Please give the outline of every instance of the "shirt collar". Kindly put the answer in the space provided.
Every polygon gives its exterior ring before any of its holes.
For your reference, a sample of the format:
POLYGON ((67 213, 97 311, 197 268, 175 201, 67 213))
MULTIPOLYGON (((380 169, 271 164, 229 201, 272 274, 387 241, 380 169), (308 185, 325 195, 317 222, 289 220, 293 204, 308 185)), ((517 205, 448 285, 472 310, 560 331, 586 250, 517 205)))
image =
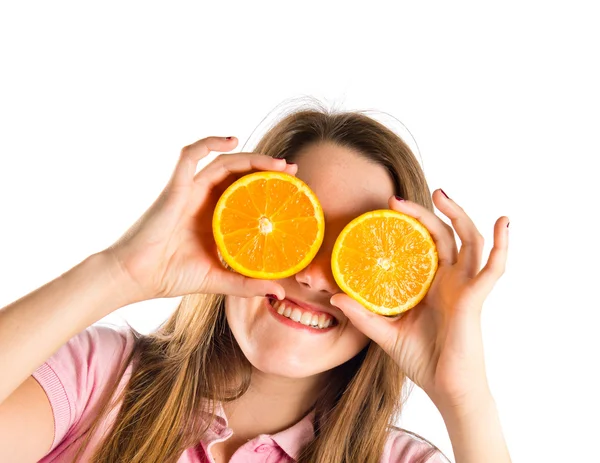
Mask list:
POLYGON ((296 461, 303 447, 314 438, 314 424, 313 424, 315 412, 313 410, 293 426, 271 436, 271 438, 293 459, 296 461))
MULTIPOLYGON (((314 438, 314 419, 315 413, 313 409, 303 418, 299 422, 284 430, 270 436, 273 441, 289 456, 296 461, 303 447, 314 438)), ((212 423, 202 441, 206 449, 211 442, 228 438, 232 434, 232 430, 228 426, 228 421, 221 403, 219 402, 215 404, 215 411, 216 418, 212 423)), ((210 415, 207 412, 205 416, 208 420, 210 415)))
MULTIPOLYGON (((202 441, 206 445, 217 440, 223 440, 229 437, 233 433, 228 427, 228 422, 221 403, 217 401, 214 405, 214 409, 215 419, 213 420, 208 428, 202 441)), ((207 411, 203 411, 202 415, 205 421, 211 421, 212 415, 207 411)))

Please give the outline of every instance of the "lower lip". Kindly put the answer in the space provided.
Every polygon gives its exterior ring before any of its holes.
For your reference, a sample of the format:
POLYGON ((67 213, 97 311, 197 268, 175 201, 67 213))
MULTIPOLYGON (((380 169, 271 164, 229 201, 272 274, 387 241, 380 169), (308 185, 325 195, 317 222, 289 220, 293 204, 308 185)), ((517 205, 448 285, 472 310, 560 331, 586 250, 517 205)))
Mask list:
POLYGON ((317 334, 322 334, 326 333, 330 331, 338 325, 333 325, 326 328, 319 329, 296 322, 278 313, 273 307, 270 302, 268 298, 264 298, 268 310, 277 320, 293 329, 302 330, 317 334))

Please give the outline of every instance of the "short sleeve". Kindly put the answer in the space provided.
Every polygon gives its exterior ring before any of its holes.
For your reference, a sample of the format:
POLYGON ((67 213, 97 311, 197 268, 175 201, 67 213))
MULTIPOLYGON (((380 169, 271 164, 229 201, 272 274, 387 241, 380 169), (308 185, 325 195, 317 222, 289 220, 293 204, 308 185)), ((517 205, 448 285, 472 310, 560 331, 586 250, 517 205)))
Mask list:
POLYGON ((449 459, 436 447, 431 443, 416 434, 398 428, 394 428, 389 437, 384 449, 384 454, 381 463, 450 463, 449 459))
POLYGON ((133 346, 133 336, 128 328, 116 329, 104 326, 94 325, 79 333, 62 346, 32 374, 47 394, 54 415, 54 437, 50 451, 54 449, 64 438, 72 427, 76 425, 99 401, 105 388, 114 377, 122 365, 122 360, 128 356, 133 346))

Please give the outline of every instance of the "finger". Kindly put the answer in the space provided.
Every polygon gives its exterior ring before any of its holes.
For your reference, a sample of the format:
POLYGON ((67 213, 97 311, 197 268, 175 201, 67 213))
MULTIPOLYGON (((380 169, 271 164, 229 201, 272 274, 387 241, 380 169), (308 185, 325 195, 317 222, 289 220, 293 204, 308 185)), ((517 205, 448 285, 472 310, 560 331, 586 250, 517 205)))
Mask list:
POLYGON ((285 159, 280 159, 256 153, 236 153, 234 154, 220 155, 197 174, 194 180, 198 183, 203 182, 209 187, 211 187, 219 184, 233 174, 241 174, 256 170, 269 171, 284 171, 287 166, 285 159))
POLYGON ((389 205, 391 209, 404 213, 413 217, 423 224, 431 234, 435 242, 438 254, 439 265, 454 265, 457 260, 458 251, 456 242, 452 228, 441 220, 439 217, 421 205, 411 201, 401 200, 394 196, 389 199, 389 205))
POLYGON ((442 189, 440 189, 435 192, 433 197, 436 207, 449 218, 461 241, 461 248, 457 259, 458 268, 471 278, 477 275, 481 267, 482 252, 484 244, 484 239, 472 220, 460 206, 454 201, 446 196, 442 189))
POLYGON ((498 280, 505 272, 508 249, 508 226, 509 218, 504 216, 499 218, 496 222, 494 230, 494 244, 487 262, 485 266, 474 279, 474 287, 478 289, 486 296, 490 293, 493 287, 498 280))
POLYGON ((296 175, 298 170, 298 165, 293 163, 289 163, 291 164, 287 164, 284 170, 284 172, 285 172, 291 175, 296 175))
POLYGON ((388 352, 390 351, 395 342, 396 338, 397 329, 392 321, 380 315, 374 313, 365 308, 359 303, 344 293, 337 293, 331 297, 330 303, 339 308, 356 328, 379 345, 388 352))
POLYGON ((199 140, 192 144, 184 147, 181 151, 179 160, 176 166, 170 181, 171 186, 179 186, 189 184, 195 175, 199 160, 207 156, 212 151, 216 151, 225 152, 230 151, 237 146, 237 139, 234 137, 216 137, 212 136, 199 140))
POLYGON ((247 277, 229 270, 221 269, 215 269, 211 274, 210 288, 216 293, 244 297, 254 297, 259 296, 274 295, 280 300, 285 299, 285 291, 281 285, 274 280, 262 280, 247 277))

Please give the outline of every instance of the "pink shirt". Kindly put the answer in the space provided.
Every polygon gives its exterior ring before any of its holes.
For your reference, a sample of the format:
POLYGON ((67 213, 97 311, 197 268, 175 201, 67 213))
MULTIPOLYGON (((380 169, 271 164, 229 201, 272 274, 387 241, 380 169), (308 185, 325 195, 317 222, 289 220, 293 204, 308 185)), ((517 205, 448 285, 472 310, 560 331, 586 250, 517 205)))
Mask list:
MULTIPOLYGON (((54 437, 49 453, 39 462, 72 462, 78 444, 72 445, 96 415, 98 402, 103 389, 119 366, 119 361, 129 354, 133 346, 133 337, 127 328, 116 329, 95 325, 75 336, 32 374, 47 394, 53 411, 54 421, 54 437)), ((312 413, 289 428, 273 435, 260 435, 240 447, 229 461, 234 463, 283 462, 294 462, 302 446, 313 438, 312 413)), ((441 452, 427 442, 405 431, 394 430, 387 441, 381 463, 431 463, 448 462, 441 452)), ((214 462, 208 450, 216 442, 226 440, 232 433, 222 408, 217 411, 219 416, 207 435, 198 445, 183 452, 177 463, 195 463, 214 462)), ((83 461, 88 461, 92 452, 112 423, 118 411, 116 406, 92 437, 90 445, 84 454, 83 461)), ((122 389, 131 375, 130 365, 118 387, 122 389)))

